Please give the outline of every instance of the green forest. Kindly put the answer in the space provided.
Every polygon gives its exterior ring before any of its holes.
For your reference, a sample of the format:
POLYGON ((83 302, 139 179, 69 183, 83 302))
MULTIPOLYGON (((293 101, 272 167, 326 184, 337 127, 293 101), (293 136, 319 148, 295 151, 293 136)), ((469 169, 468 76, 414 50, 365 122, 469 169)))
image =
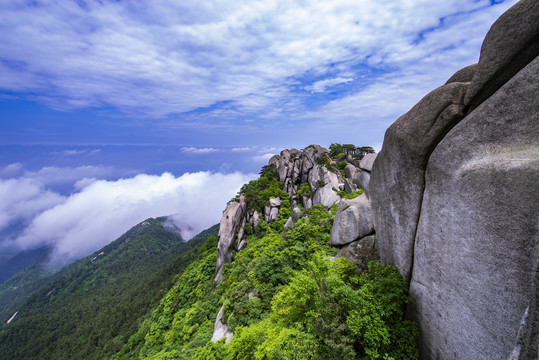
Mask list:
POLYGON ((16 321, 8 325, 4 323, 0 329, 0 359, 101 359, 109 356, 120 350, 129 337, 139 326, 137 320, 145 315, 150 308, 156 305, 189 263, 196 259, 196 252, 209 235, 215 234, 218 227, 214 226, 188 242, 184 242, 181 238, 163 226, 164 219, 149 219, 134 227, 118 239, 95 253, 68 266, 55 275, 53 280, 34 293, 20 309, 16 321))

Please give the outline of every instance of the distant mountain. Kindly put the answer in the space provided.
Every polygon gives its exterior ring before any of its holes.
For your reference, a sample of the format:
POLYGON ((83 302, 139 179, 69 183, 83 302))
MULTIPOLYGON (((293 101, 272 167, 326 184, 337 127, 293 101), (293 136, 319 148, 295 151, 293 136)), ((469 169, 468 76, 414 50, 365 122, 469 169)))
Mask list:
MULTIPOLYGON (((136 331, 141 317, 145 315, 150 305, 157 303, 173 284, 175 279, 195 257, 197 250, 209 236, 217 234, 217 224, 186 243, 166 222, 166 217, 145 220, 108 245, 89 256, 77 261, 61 270, 17 309, 17 315, 8 325, 3 318, 0 327, 0 354, 7 359, 46 358, 98 359, 117 351, 128 337, 136 331)), ((37 269, 31 267, 25 270, 29 274, 37 269)), ((19 277, 24 278, 24 270, 19 277)))
POLYGON ((47 260, 47 255, 41 258, 36 258, 33 264, 17 272, 7 280, 0 284, 0 324, 5 323, 22 304, 24 304, 33 293, 53 279, 55 274, 47 269, 45 265, 47 260))
POLYGON ((49 256, 51 249, 48 247, 40 247, 40 248, 28 250, 17 253, 11 257, 3 260, 5 261, 0 261, 0 284, 4 283, 7 280, 17 273, 35 264, 43 261, 49 256))

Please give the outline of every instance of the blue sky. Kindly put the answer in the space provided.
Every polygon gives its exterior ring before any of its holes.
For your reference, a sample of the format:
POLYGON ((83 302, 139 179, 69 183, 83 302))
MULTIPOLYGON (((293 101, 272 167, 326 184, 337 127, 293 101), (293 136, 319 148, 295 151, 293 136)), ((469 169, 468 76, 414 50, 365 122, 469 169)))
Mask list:
MULTIPOLYGON (((111 235, 80 252, 76 246, 86 238, 75 230, 94 231, 74 219, 61 226, 65 235, 48 238, 36 236, 47 221, 54 223, 57 216, 74 208, 101 207, 101 212, 107 212, 108 201, 93 193, 100 201, 80 201, 97 184, 106 185, 114 198, 130 207, 139 207, 141 200, 114 190, 121 179, 130 180, 163 196, 168 180, 176 184, 177 207, 183 201, 193 207, 205 195, 182 185, 188 175, 205 174, 199 188, 222 176, 212 191, 228 196, 254 176, 271 155, 286 147, 302 148, 314 143, 326 146, 334 142, 381 147, 386 128, 427 93, 442 84, 457 70, 478 61, 481 43, 492 22, 517 1, 452 0, 440 1, 425 0, 247 1, 29 1, 1 1, 0 6, 0 197, 0 245, 22 248, 73 241, 74 245, 58 250, 58 256, 78 257, 116 237, 143 217, 176 213, 170 206, 155 207, 150 198, 144 200, 148 210, 126 215, 116 230, 104 220, 95 223, 109 231, 111 235), (15 196, 12 188, 18 188, 28 190, 15 196), (162 177, 166 171, 174 180, 162 177)), ((185 215, 183 222, 197 223, 193 232, 217 222, 227 201, 213 195, 214 202, 184 213, 208 218, 205 222, 185 215)))

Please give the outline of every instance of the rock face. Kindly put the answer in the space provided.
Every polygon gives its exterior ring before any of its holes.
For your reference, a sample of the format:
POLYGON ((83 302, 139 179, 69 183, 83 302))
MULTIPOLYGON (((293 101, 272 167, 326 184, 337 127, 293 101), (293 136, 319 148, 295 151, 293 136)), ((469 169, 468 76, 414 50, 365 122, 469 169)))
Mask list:
POLYGON ((539 57, 539 2, 535 0, 522 0, 501 16, 488 33, 483 44, 479 63, 456 73, 446 84, 430 93, 387 130, 382 150, 374 162, 368 190, 376 233, 376 243, 382 262, 398 266, 410 286, 411 301, 407 316, 418 321, 420 329, 420 351, 422 359, 509 359, 530 360, 539 358, 538 336, 539 330, 538 296, 539 282, 539 190, 539 57))
POLYGON ((369 262, 374 260, 378 260, 379 256, 375 246, 376 240, 376 235, 370 235, 358 240, 354 241, 339 248, 337 254, 337 258, 341 257, 345 257, 359 265, 361 268, 366 269, 369 262))
POLYGON ((520 321, 529 304, 533 280, 539 257, 539 228, 538 224, 539 192, 537 187, 539 176, 539 83, 532 80, 539 72, 539 58, 537 58, 470 114, 450 132, 436 148, 429 160, 426 176, 427 180, 415 245, 413 274, 410 289, 416 305, 415 313, 421 324, 426 358, 454 358, 494 359, 493 354, 508 355, 513 347, 520 321), (432 333, 452 333, 451 337, 431 337, 432 333), (466 347, 460 346, 464 342, 469 343, 466 347))
POLYGON ((361 159, 359 167, 363 170, 365 171, 372 172, 373 165, 375 160, 376 159, 378 154, 376 153, 369 153, 371 154, 367 154, 361 159))
POLYGON ((214 331, 212 336, 211 341, 215 342, 223 338, 224 337, 226 338, 225 343, 227 343, 231 340, 233 336, 233 332, 228 329, 227 325, 222 322, 222 318, 224 309, 224 305, 218 313, 214 326, 214 331))
POLYGON ((383 147, 375 161, 367 191, 371 200, 375 226, 379 243, 378 250, 383 261, 398 266, 406 281, 409 281, 411 272, 414 239, 418 222, 424 187, 425 166, 431 153, 438 142, 463 117, 464 97, 468 85, 464 83, 450 83, 433 91, 423 98, 420 102, 388 128, 385 135, 383 147))
POLYGON ((446 84, 457 82, 470 82, 472 79, 475 72, 477 68, 477 64, 473 64, 466 67, 458 71, 447 80, 446 84))
POLYGON ((245 200, 242 196, 239 202, 231 202, 223 214, 220 224, 218 247, 218 255, 216 267, 216 276, 213 284, 217 284, 221 281, 225 264, 230 262, 232 258, 232 253, 235 248, 236 244, 241 242, 241 238, 238 239, 238 233, 243 233, 243 226, 245 225, 244 216, 246 208, 245 200))
POLYGON ((371 234, 374 233, 374 229, 371 212, 370 203, 365 194, 363 194, 353 199, 344 199, 339 203, 332 230, 330 241, 331 245, 336 246, 340 246, 345 245, 371 234))
POLYGON ((506 82, 535 58, 539 55, 539 3, 535 0, 521 0, 499 18, 493 25, 487 34, 481 48, 480 59, 469 90, 466 95, 466 104, 472 111, 502 86, 506 82))

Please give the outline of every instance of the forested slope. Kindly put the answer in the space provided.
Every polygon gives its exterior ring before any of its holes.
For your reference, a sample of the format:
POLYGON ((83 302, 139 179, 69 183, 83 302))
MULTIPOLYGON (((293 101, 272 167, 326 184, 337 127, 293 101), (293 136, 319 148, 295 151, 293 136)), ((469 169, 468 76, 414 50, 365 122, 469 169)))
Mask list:
POLYGON ((271 165, 263 168, 259 179, 245 185, 236 200, 247 198, 248 211, 262 212, 272 199, 279 197, 282 201, 277 218, 270 222, 259 219, 255 227, 247 225, 243 229, 245 242, 240 251, 234 252, 232 262, 225 264, 222 281, 216 286, 217 237, 208 239, 197 260, 191 263, 168 293, 114 359, 145 358, 154 359, 413 359, 418 357, 414 341, 416 334, 415 324, 404 320, 403 311, 408 299, 406 286, 396 267, 384 267, 374 260, 366 268, 343 258, 335 258, 337 250, 329 245, 336 205, 329 209, 321 204, 303 209, 301 217, 292 225, 284 226, 292 213, 290 201, 275 166, 271 165), (218 340, 219 328, 227 337, 218 340))
POLYGON ((152 304, 158 304, 160 299, 173 284, 174 280, 195 257, 198 249, 208 237, 218 231, 216 226, 188 242, 184 242, 181 238, 163 226, 164 218, 145 220, 99 251, 66 267, 53 280, 34 294, 19 311, 18 315, 12 323, 2 325, 0 332, 0 354, 7 359, 100 359, 119 350, 123 344, 138 327, 138 322, 152 304))

